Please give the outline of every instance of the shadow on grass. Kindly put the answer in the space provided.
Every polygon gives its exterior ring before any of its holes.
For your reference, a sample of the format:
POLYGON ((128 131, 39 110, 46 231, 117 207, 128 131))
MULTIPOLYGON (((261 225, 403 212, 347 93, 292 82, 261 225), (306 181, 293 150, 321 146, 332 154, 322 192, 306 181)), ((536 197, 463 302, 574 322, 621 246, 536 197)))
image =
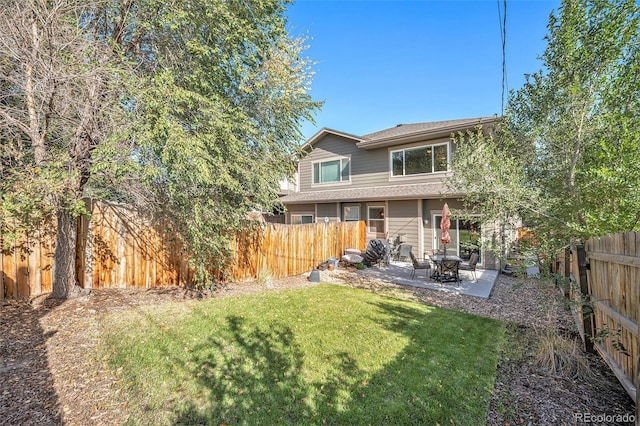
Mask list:
POLYGON ((321 385, 305 383, 303 379, 304 355, 296 341, 292 330, 285 326, 273 326, 268 330, 248 324, 243 318, 232 316, 226 319, 231 338, 210 337, 206 343, 193 348, 194 374, 199 384, 208 391, 207 402, 199 408, 193 401, 178 413, 175 424, 266 423, 269 419, 282 423, 298 424, 311 421, 312 417, 317 417, 317 403, 330 404, 338 398, 338 393, 344 389, 339 378, 354 377, 360 374, 354 362, 345 353, 339 354, 338 370, 321 385))
POLYGON ((200 399, 185 402, 175 414, 175 424, 447 424, 476 424, 484 422, 494 378, 497 354, 496 331, 499 327, 495 321, 439 310, 426 311, 403 304, 382 302, 373 304, 375 314, 370 318, 408 341, 404 349, 381 369, 372 372, 363 370, 348 352, 327 354, 326 372, 315 382, 306 380, 304 353, 297 342, 293 331, 285 325, 272 325, 268 328, 256 326, 237 316, 227 317, 227 338, 211 336, 205 344, 193 348, 192 370, 189 374, 195 376, 200 387, 206 390, 200 399))

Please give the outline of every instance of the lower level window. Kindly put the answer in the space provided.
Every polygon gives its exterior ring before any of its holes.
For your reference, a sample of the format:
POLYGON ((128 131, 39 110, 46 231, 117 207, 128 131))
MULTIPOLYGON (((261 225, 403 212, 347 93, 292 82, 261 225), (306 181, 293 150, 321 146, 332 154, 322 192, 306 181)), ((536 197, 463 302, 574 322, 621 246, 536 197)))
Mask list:
POLYGON ((358 206, 345 206, 344 209, 344 221, 359 221, 360 219, 360 207, 358 206))
POLYGON ((298 224, 308 224, 313 223, 313 215, 309 214, 292 214, 291 217, 291 224, 297 225, 298 224))
POLYGON ((383 236, 385 232, 384 207, 380 206, 369 206, 368 209, 368 233, 374 233, 379 236, 383 236))

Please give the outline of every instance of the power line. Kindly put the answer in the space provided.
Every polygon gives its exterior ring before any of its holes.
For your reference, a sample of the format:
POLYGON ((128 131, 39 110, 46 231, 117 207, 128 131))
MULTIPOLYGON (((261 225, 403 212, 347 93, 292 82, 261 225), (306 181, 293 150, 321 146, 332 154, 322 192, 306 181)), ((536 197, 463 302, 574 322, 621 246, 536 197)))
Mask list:
POLYGON ((503 6, 504 12, 501 11, 500 0, 497 0, 498 14, 500 30, 502 49, 502 87, 501 110, 504 114, 505 93, 508 92, 507 70, 506 63, 506 33, 507 11, 507 0, 503 0, 503 6))

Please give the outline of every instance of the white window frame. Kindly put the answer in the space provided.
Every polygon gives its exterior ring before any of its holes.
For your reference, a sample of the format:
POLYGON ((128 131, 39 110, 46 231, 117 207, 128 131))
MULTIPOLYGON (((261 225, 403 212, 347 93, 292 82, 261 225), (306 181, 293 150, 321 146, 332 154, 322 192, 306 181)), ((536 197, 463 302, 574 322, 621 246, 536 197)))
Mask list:
POLYGON ((309 213, 291 213, 290 218, 291 224, 296 225, 303 224, 314 223, 314 215, 309 213), (303 222, 302 219, 304 217, 310 217, 310 222, 303 222), (297 223, 294 221, 294 217, 299 217, 301 222, 297 223))
POLYGON ((373 234, 374 233, 378 234, 382 234, 386 232, 386 220, 385 218, 386 214, 386 210, 384 205, 371 205, 367 207, 367 233, 373 234), (382 222, 384 227, 382 227, 383 231, 382 233, 371 231, 371 221, 382 222), (371 219, 371 208, 382 209, 383 218, 379 218, 371 219))
POLYGON ((389 156, 389 173, 392 178, 400 178, 417 176, 449 172, 450 154, 450 144, 446 141, 445 143, 429 144, 395 150, 391 150, 389 156), (431 164, 432 170, 430 172, 411 174, 406 174, 406 166, 404 157, 404 153, 407 151, 423 149, 428 147, 432 147, 431 156, 431 164), (435 170, 435 149, 440 146, 446 146, 447 154, 447 166, 446 170, 435 170), (402 151, 403 155, 403 173, 399 175, 394 174, 393 160, 394 154, 402 151))
POLYGON ((360 215, 360 206, 358 205, 347 205, 343 206, 343 217, 345 222, 350 221, 359 221, 361 216, 360 215), (357 219, 352 219, 348 218, 347 213, 347 209, 355 209, 356 212, 357 210, 357 219))
MULTIPOLYGON (((438 213, 432 213, 432 220, 433 228, 432 226, 433 238, 432 247, 436 250, 440 245, 438 235, 440 228, 435 226, 438 222, 438 218, 442 219, 442 215, 439 211, 438 213)), ((456 243, 455 252, 456 255, 460 256, 460 223, 461 218, 458 216, 451 216, 450 219, 453 225, 454 220, 456 222, 455 229, 455 239, 456 243)), ((477 218, 479 223, 481 216, 477 214, 472 214, 469 218, 477 218)), ((480 253, 481 264, 484 265, 484 256, 480 253)), ((483 225, 484 224, 480 223, 480 231, 482 236, 483 229, 483 225)), ((449 247, 448 252, 452 249, 449 247)))
MULTIPOLYGON (((311 164, 311 179, 312 185, 333 185, 351 183, 351 158, 347 156, 337 157, 330 158, 314 161, 311 164), (324 182, 315 182, 315 168, 317 164, 321 168, 323 163, 335 162, 336 161, 340 161, 340 181, 324 182), (342 161, 348 161, 348 177, 344 179, 342 172, 344 166, 342 161)), ((319 177, 322 177, 321 170, 319 170, 319 177)))

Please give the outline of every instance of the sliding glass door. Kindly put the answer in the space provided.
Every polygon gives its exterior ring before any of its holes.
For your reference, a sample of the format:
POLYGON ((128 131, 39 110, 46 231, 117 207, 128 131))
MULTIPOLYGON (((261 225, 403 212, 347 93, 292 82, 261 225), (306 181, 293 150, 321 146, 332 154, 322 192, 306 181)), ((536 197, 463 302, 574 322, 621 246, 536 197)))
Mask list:
MULTIPOLYGON (((472 217, 469 221, 455 217, 451 217, 451 226, 449 231, 452 242, 446 245, 447 253, 455 254, 459 256, 464 260, 469 260, 472 253, 476 253, 481 257, 481 226, 480 222, 472 217)), ((433 243, 432 247, 437 250, 443 251, 444 247, 440 239, 442 234, 441 227, 442 214, 434 214, 432 222, 433 224, 433 243)))

